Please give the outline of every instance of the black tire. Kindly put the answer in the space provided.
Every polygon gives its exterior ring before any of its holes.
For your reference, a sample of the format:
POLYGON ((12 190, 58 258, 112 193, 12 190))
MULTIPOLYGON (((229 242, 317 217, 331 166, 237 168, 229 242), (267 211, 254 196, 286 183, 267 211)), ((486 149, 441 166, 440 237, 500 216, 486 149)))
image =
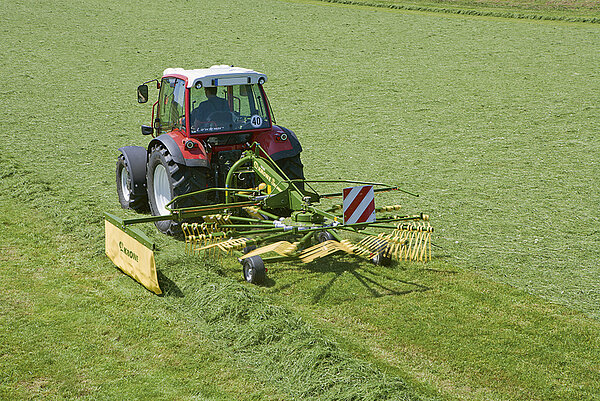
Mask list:
MULTIPOLYGON (((165 205, 177 196, 207 188, 207 170, 203 168, 192 168, 176 163, 166 148, 162 145, 158 145, 152 148, 148 161, 147 172, 147 179, 148 199, 151 213, 155 216, 169 214, 165 205)), ((165 234, 176 235, 180 233, 180 222, 168 220, 155 222, 156 227, 165 234)), ((187 198, 179 204, 168 207, 188 207, 207 203, 206 196, 196 196, 187 198)))
POLYGON ((326 231, 319 231, 315 234, 315 238, 317 242, 321 243, 329 240, 333 240, 335 239, 333 235, 330 232, 326 231))
POLYGON ((376 254, 371 258, 371 262, 376 265, 384 266, 388 266, 392 264, 392 259, 384 254, 384 251, 383 251, 376 254))
POLYGON ((250 283, 259 285, 263 283, 265 279, 266 275, 266 271, 263 260, 260 256, 254 256, 247 258, 243 259, 242 262, 243 272, 242 270, 244 280, 250 283))
POLYGON ((243 254, 246 254, 258 248, 257 247, 256 245, 250 245, 245 247, 244 247, 242 251, 243 254))
POLYGON ((146 193, 133 193, 132 188, 131 171, 129 166, 128 166, 125 158, 122 153, 118 158, 116 164, 116 182, 118 198, 123 209, 130 209, 139 212, 144 212, 148 210, 148 198, 146 193))
MULTIPOLYGON (((284 158, 276 161, 276 163, 280 168, 287 176, 290 180, 299 179, 305 179, 303 169, 303 165, 301 161, 300 154, 287 158, 284 158)), ((300 182, 296 182, 295 184, 302 192, 304 189, 304 183, 300 182)))

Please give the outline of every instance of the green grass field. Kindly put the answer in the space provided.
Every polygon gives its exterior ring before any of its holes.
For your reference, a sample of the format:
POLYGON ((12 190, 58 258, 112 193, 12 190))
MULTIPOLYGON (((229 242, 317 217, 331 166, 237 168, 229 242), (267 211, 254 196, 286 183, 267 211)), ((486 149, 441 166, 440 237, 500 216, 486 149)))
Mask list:
MULTIPOLYGON (((27 1, 0 3, 0 66, 5 82, 0 88, 1 125, 0 192, 0 399, 80 399, 317 400, 581 400, 600 399, 600 284, 599 175, 600 24, 411 11, 321 2, 262 0, 138 2, 27 1), (383 268, 340 255, 303 266, 284 264, 271 266, 267 286, 255 287, 242 282, 239 264, 232 258, 209 260, 185 256, 181 242, 159 235, 152 225, 141 227, 159 244, 158 265, 165 296, 157 297, 117 270, 104 255, 103 211, 132 216, 120 209, 115 190, 114 167, 119 146, 147 144, 138 127, 150 119, 150 108, 135 104, 135 87, 171 66, 193 68, 225 63, 253 68, 270 76, 266 87, 279 123, 295 131, 302 142, 306 176, 313 178, 344 178, 395 183, 422 196, 389 195, 385 200, 431 214, 436 231, 434 261, 427 264, 398 264, 383 268)), ((533 9, 538 15, 598 17, 597 3, 575 4, 574 11, 511 2, 514 10, 533 9)), ((456 3, 453 7, 494 7, 490 4, 456 3)))

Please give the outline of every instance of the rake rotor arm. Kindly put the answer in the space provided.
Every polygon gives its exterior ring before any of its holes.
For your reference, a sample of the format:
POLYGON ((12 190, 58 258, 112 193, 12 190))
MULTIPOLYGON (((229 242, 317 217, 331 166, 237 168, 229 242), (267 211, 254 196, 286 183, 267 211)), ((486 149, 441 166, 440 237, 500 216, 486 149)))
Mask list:
MULTIPOLYGON (((382 183, 366 182, 362 181, 342 180, 308 180, 304 182, 311 183, 341 183, 350 184, 365 185, 380 186, 384 188, 374 188, 374 192, 378 192, 399 191, 410 195, 415 197, 419 197, 419 195, 400 188, 397 186, 391 186, 387 184, 382 183)), ((336 193, 321 194, 320 197, 323 198, 331 198, 344 196, 342 192, 334 192, 336 193)))

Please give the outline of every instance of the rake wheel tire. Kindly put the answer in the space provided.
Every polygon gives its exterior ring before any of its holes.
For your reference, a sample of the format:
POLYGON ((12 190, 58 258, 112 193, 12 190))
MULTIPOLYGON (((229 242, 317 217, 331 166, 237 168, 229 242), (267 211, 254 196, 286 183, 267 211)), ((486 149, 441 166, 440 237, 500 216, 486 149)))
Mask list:
MULTIPOLYGON (((174 198, 181 195, 207 188, 207 169, 189 167, 176 163, 164 145, 158 145, 152 148, 148 161, 147 172, 147 179, 148 199, 152 215, 156 216, 169 214, 166 205, 174 198)), ((170 235, 176 235, 181 232, 180 223, 172 220, 154 222, 160 232, 170 235)), ((186 207, 208 203, 205 196, 196 196, 185 199, 177 205, 171 205, 168 207, 186 207)))
POLYGON ((318 231, 315 235, 315 237, 316 241, 320 243, 325 242, 329 240, 333 240, 335 239, 334 237, 330 232, 326 231, 318 231))
POLYGON ((380 252, 371 258, 371 262, 376 265, 384 266, 388 266, 392 264, 392 259, 388 256, 384 255, 384 252, 380 252))
POLYGON ((117 192, 120 204, 123 209, 130 209, 139 212, 148 211, 148 198, 146 193, 141 194, 132 192, 132 185, 133 185, 129 168, 125 158, 122 153, 118 158, 116 164, 116 178, 117 192))
POLYGON ((266 275, 266 271, 263 260, 260 256, 251 256, 253 257, 246 258, 242 260, 243 274, 243 279, 250 283, 259 285, 263 283, 265 279, 266 275))

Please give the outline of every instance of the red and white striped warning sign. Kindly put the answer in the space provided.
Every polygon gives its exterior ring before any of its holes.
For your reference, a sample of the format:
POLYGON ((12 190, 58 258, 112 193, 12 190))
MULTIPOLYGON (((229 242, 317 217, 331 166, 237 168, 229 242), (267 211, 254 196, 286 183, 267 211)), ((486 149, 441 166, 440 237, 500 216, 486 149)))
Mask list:
POLYGON ((371 222, 375 221, 375 212, 374 193, 373 186, 367 185, 369 186, 361 186, 345 188, 343 190, 343 206, 344 224, 360 223, 365 222, 371 222))

